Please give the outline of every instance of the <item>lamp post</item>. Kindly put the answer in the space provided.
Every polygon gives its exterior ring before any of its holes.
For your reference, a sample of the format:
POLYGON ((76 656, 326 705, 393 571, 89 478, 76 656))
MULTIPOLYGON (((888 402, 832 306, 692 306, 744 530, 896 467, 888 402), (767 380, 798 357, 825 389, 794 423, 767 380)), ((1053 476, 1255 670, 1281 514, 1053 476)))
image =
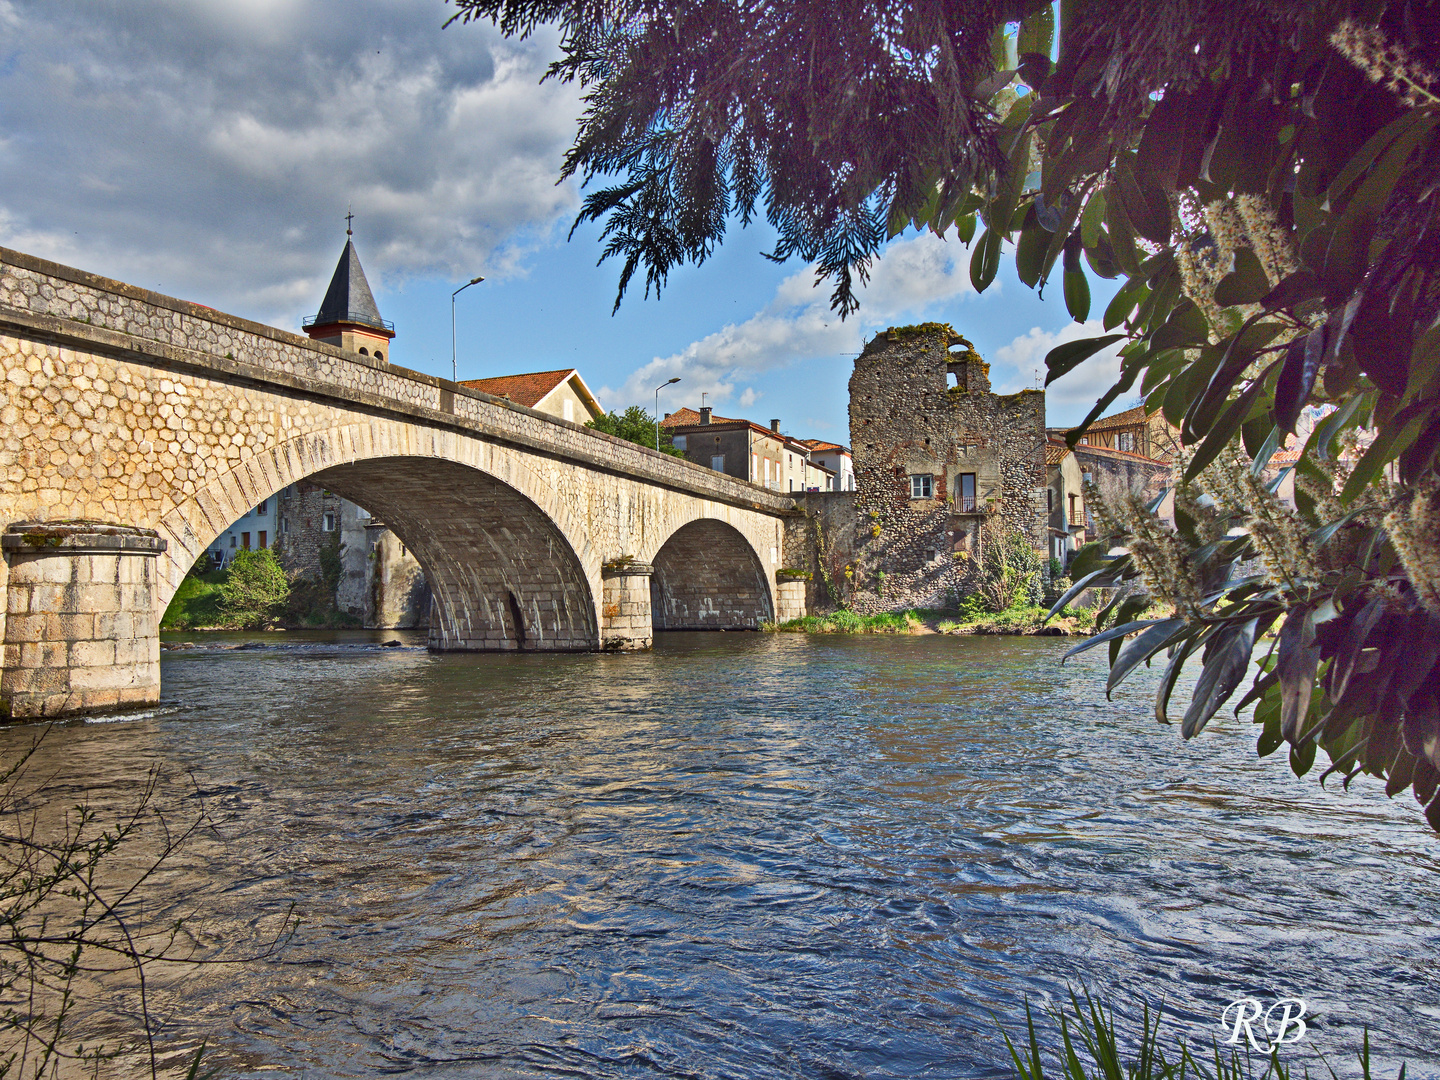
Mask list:
POLYGON ((478 276, 473 278, 452 293, 452 382, 458 382, 458 366, 456 350, 456 318, 455 314, 456 298, 460 292, 469 287, 485 280, 483 276, 478 276))
POLYGON ((656 439, 655 448, 658 453, 660 446, 659 433, 660 425, 660 417, 658 403, 658 399, 659 391, 665 387, 680 382, 680 377, 673 377, 655 389, 655 427, 656 439))

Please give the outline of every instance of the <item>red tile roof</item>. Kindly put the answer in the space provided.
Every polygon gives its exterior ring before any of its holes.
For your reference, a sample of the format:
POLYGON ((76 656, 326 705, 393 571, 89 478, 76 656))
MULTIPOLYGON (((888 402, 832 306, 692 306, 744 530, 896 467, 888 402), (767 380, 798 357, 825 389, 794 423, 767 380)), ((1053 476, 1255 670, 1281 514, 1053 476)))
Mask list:
POLYGON ((1058 439, 1053 437, 1048 438, 1045 450, 1045 465, 1052 465, 1058 464, 1072 452, 1063 439, 1058 439))
POLYGON ((577 372, 575 368, 460 381, 460 386, 481 391, 499 397, 507 397, 518 404, 532 408, 569 377, 577 372))
MULTIPOLYGON (((701 421, 700 412, 686 407, 682 408, 665 416, 660 425, 666 428, 673 427, 698 425, 701 421)), ((712 413, 711 422, 715 424, 740 423, 745 423, 746 421, 717 416, 712 413)))
POLYGON ((1138 406, 1107 417, 1102 417, 1091 424, 1089 430, 1099 431, 1122 427, 1144 425, 1148 420, 1148 415, 1144 406, 1138 406))
POLYGON ((840 444, 814 439, 803 439, 798 441, 813 451, 818 452, 838 451, 845 453, 849 453, 849 449, 840 444))

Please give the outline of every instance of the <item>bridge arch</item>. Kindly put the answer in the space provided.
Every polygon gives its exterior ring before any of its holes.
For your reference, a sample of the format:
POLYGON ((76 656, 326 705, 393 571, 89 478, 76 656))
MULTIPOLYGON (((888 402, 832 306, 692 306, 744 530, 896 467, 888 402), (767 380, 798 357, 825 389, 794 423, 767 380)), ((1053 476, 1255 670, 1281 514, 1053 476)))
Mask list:
POLYGON ((751 540, 740 529, 717 517, 697 517, 674 530, 651 558, 651 614, 654 630, 758 629, 761 623, 773 619, 775 608, 765 561, 751 540))
POLYGON ((162 612, 194 560, 228 525, 258 503, 298 480, 309 479, 378 514, 413 552, 428 576, 436 602, 429 645, 442 650, 541 649, 594 649, 599 643, 596 601, 600 560, 550 477, 541 476, 521 455, 451 432, 377 419, 300 436, 246 460, 165 513, 157 529, 169 545, 158 570, 157 605, 162 612))

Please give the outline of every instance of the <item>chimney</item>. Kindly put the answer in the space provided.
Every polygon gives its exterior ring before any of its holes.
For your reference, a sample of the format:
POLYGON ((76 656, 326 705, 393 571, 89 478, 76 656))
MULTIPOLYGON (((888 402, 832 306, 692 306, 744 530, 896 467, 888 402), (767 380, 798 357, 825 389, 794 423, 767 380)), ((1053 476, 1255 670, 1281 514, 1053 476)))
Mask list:
POLYGON ((670 412, 666 412, 664 415, 664 419, 668 419, 674 414, 670 412))
POLYGON ((774 432, 779 433, 781 420, 777 418, 772 418, 770 421, 770 429, 774 432))
POLYGON ((700 424, 707 425, 711 423, 711 408, 707 406, 700 409, 700 424))

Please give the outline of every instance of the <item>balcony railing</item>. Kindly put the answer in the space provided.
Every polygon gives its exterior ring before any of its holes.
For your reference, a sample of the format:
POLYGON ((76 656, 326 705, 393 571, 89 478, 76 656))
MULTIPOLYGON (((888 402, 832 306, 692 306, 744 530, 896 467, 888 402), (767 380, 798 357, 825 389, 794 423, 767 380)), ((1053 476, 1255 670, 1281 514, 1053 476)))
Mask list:
POLYGON ((383 318, 378 320, 365 315, 353 312, 348 312, 342 316, 336 316, 326 315, 322 324, 319 315, 307 317, 302 322, 303 328, 340 322, 347 322, 386 330, 394 332, 394 323, 383 318))
POLYGON ((964 513, 972 513, 977 511, 977 500, 975 496, 965 496, 961 495, 957 501, 957 507, 959 512, 964 513))

